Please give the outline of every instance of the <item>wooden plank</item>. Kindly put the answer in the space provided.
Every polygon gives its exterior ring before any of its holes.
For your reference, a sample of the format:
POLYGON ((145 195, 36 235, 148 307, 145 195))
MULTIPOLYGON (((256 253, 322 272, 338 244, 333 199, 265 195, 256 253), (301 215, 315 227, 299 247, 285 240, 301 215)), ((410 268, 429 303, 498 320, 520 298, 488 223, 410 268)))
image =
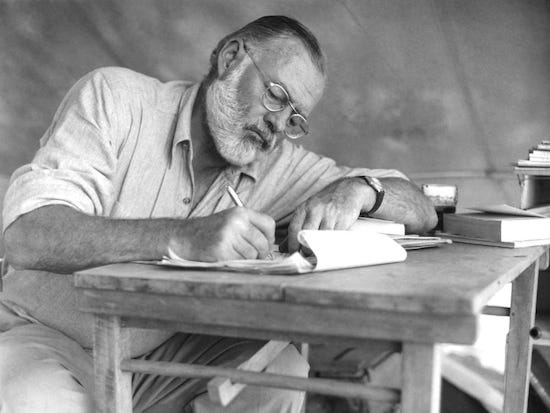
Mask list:
MULTIPOLYGON (((284 331, 239 327, 240 328, 208 325, 203 325, 173 321, 154 319, 148 319, 133 317, 123 317, 122 321, 126 327, 173 331, 180 331, 190 333, 216 335, 230 337, 247 338, 263 340, 269 339, 285 341, 307 342, 313 344, 319 344, 342 345, 357 347, 365 345, 366 338, 353 338, 341 336, 329 336, 325 334, 310 334, 298 332, 289 333, 284 331)), ((368 340, 369 346, 373 343, 385 343, 386 341, 369 338, 368 340)))
POLYGON ((285 286, 285 302, 383 310, 393 310, 406 312, 439 313, 460 313, 477 314, 494 294, 505 284, 511 281, 546 251, 545 247, 537 247, 517 249, 507 249, 459 244, 454 244, 428 250, 410 251, 406 262, 339 271, 314 274, 285 286))
POLYGON ((95 319, 94 334, 94 370, 96 407, 97 411, 103 413, 132 413, 132 398, 131 373, 120 371, 120 363, 124 357, 128 357, 128 343, 121 329, 120 318, 115 316, 97 315, 95 319))
POLYGON ((174 294, 182 296, 267 300, 274 301, 283 299, 283 287, 294 279, 293 277, 281 276, 269 276, 228 272, 196 271, 187 271, 154 265, 130 263, 114 264, 80 271, 75 274, 75 287, 140 292, 174 294))
MULTIPOLYGON (((280 341, 272 340, 267 343, 250 358, 236 368, 238 369, 257 372, 261 372, 289 345, 289 341, 280 341)), ((207 387, 210 399, 226 407, 246 386, 244 383, 234 383, 230 378, 224 377, 216 377, 208 382, 207 387)))
POLYGON ((483 306, 482 314, 487 315, 498 316, 502 316, 509 317, 510 315, 510 308, 508 307, 496 306, 488 305, 484 307, 483 306))
POLYGON ((423 314, 381 311, 373 311, 325 306, 312 306, 278 302, 267 302, 184 297, 169 295, 108 291, 80 290, 81 296, 80 307, 81 311, 141 318, 150 317, 153 308, 155 318, 205 326, 232 327, 235 331, 256 329, 265 332, 283 332, 291 336, 295 333, 320 337, 369 338, 396 340, 447 342, 461 344, 471 344, 475 341, 478 325, 477 317, 472 315, 432 314, 423 314))
POLYGON ((531 328, 534 324, 538 275, 538 264, 536 261, 520 275, 512 284, 512 292, 510 326, 507 341, 505 369, 505 392, 504 413, 519 413, 527 411, 527 403, 531 362, 532 340, 529 334, 531 328))
POLYGON ((359 398, 394 403, 398 401, 400 394, 399 390, 367 385, 362 383, 356 383, 327 379, 304 378, 270 373, 261 373, 222 367, 197 365, 193 364, 138 360, 131 359, 122 361, 122 367, 124 371, 160 375, 183 377, 206 378, 218 376, 228 377, 235 381, 253 385, 289 389, 352 398, 359 398))
POLYGON ((403 345, 402 368, 402 390, 401 413, 439 413, 440 405, 441 372, 440 353, 439 345, 404 342, 403 345))

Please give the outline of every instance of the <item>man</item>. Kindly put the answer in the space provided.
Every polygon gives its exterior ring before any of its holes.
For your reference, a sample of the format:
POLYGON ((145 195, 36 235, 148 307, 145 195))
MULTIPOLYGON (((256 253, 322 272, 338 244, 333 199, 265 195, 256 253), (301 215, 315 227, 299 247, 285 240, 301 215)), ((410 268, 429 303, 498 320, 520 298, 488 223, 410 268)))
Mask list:
MULTIPOLYGON (((211 70, 202 83, 161 82, 125 69, 107 68, 94 71, 79 81, 62 102, 33 161, 15 171, 4 204, 4 234, 8 261, 15 269, 5 279, 0 310, 0 371, 0 410, 19 412, 93 412, 91 389, 91 319, 77 310, 70 273, 84 267, 134 260, 158 260, 170 250, 185 258, 205 261, 266 257, 275 242, 275 229, 288 226, 287 250, 298 250, 297 233, 300 229, 342 229, 350 226, 361 212, 405 223, 409 232, 423 232, 434 226, 437 218, 429 200, 398 171, 355 169, 336 166, 333 161, 309 152, 289 141, 308 133, 307 118, 323 93, 326 77, 324 56, 314 36, 297 21, 279 15, 260 18, 221 40, 211 57, 211 70), (235 188, 247 207, 234 207, 225 189, 228 184, 235 188)), ((149 359, 232 365, 254 353, 263 343, 251 340, 133 330, 131 342, 132 355, 149 359)), ((205 381, 140 375, 133 376, 134 411, 217 411, 204 394, 205 381)), ((298 412, 303 402, 303 393, 249 386, 224 412, 298 412)), ((290 345, 271 366, 270 371, 307 376, 308 365, 290 345)))

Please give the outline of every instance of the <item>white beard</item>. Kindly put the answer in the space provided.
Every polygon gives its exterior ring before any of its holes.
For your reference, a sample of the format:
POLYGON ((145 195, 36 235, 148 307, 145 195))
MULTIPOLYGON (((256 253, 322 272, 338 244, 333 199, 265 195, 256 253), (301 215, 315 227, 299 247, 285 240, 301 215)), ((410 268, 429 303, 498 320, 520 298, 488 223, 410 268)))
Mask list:
POLYGON ((258 151, 265 152, 273 148, 275 139, 270 132, 261 127, 259 121, 255 126, 265 137, 269 137, 271 144, 266 147, 265 143, 254 133, 246 130, 247 124, 245 120, 251 106, 240 103, 238 99, 238 90, 239 82, 246 68, 244 64, 229 72, 225 80, 214 80, 206 92, 206 115, 208 126, 218 153, 231 165, 240 166, 248 165, 258 157, 258 151))

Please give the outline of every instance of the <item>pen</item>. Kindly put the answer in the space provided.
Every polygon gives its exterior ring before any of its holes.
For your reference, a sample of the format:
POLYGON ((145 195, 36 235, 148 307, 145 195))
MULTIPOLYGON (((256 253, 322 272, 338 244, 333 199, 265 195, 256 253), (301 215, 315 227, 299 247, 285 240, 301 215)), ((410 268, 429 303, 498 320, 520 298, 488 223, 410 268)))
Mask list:
POLYGON ((227 186, 226 189, 236 206, 244 207, 244 205, 243 203, 236 192, 231 186, 227 186))
MULTIPOLYGON (((228 185, 226 188, 231 198, 235 205, 240 207, 244 207, 244 205, 240 198, 236 192, 232 187, 228 185)), ((271 260, 273 259, 272 253, 269 253, 266 257, 266 259, 271 260)))

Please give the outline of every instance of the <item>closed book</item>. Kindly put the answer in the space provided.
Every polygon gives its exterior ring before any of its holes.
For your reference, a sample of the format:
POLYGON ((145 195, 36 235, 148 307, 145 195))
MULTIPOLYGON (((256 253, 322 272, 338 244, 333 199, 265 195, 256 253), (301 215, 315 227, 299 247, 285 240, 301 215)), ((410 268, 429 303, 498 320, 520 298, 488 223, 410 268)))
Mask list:
POLYGON ((478 213, 469 213, 467 214, 444 214, 443 221, 443 230, 448 233, 474 238, 500 242, 508 242, 547 239, 550 238, 550 218, 544 218, 478 213))
POLYGON ((522 167, 549 167, 550 165, 550 161, 541 161, 527 160, 521 159, 517 161, 517 166, 522 167))
POLYGON ((529 161, 538 162, 550 162, 550 156, 542 156, 530 154, 528 158, 529 161))

